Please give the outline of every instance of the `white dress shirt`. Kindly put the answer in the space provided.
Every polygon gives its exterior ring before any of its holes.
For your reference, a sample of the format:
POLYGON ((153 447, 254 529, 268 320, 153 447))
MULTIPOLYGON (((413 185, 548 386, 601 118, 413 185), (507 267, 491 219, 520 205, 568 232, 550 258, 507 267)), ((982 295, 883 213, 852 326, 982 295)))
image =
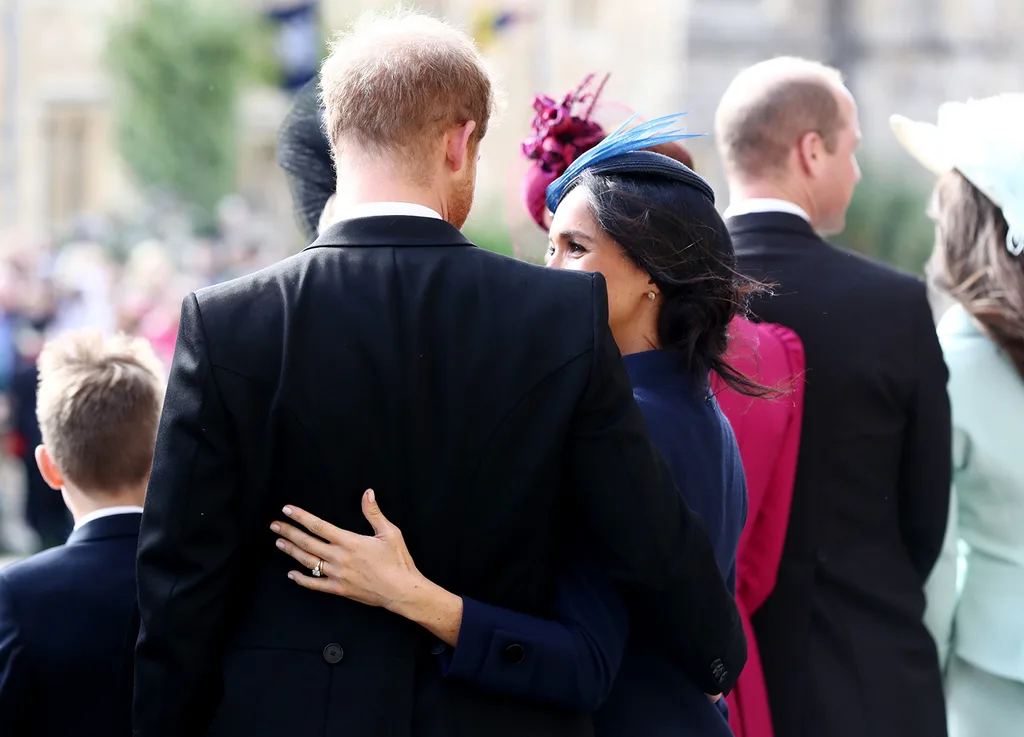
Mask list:
POLYGON ((750 214, 778 212, 796 215, 810 223, 810 217, 804 209, 793 203, 785 200, 774 198, 752 198, 731 203, 722 215, 724 219, 750 214))
POLYGON ((75 522, 74 527, 75 530, 94 520, 105 517, 124 514, 141 514, 144 508, 140 506, 125 506, 115 506, 98 509, 83 516, 75 522))
POLYGON ((404 216, 425 217, 437 219, 442 219, 441 215, 433 209, 419 204, 399 202, 371 202, 352 205, 333 213, 332 225, 342 221, 366 217, 385 216, 404 216))

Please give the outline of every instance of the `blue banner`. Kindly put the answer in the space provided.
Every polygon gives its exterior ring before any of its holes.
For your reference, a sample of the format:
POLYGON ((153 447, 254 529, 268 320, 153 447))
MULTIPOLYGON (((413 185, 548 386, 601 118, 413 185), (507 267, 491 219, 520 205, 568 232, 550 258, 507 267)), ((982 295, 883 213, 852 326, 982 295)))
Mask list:
POLYGON ((274 49, 280 65, 282 86, 289 91, 296 91, 317 74, 321 58, 321 35, 318 13, 318 0, 312 0, 306 3, 268 11, 267 16, 275 27, 274 49))

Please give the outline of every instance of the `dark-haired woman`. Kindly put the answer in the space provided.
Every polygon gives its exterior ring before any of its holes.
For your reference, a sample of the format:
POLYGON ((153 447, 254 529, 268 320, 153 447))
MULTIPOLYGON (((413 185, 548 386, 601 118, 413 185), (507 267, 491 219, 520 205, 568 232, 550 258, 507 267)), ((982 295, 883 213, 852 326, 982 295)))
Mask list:
MULTIPOLYGON (((622 151, 613 135, 591 151, 588 165, 572 167, 549 189, 548 207, 554 212, 547 262, 550 266, 602 272, 608 284, 610 325, 633 381, 636 399, 688 505, 701 516, 713 543, 722 577, 735 586, 737 547, 746 515, 745 479, 735 438, 710 389, 712 370, 738 390, 753 394, 763 392, 724 362, 729 326, 743 300, 745 286, 735 272, 731 239, 715 208, 712 189, 687 167, 665 156, 641 150, 664 139, 653 128, 651 136, 622 151)), ((566 572, 548 616, 531 616, 486 605, 441 589, 419 575, 400 537, 368 497, 363 507, 378 533, 324 563, 334 580, 327 591, 384 606, 426 627, 450 647, 441 656, 448 675, 508 695, 537 699, 579 710, 597 710, 595 728, 598 735, 730 736, 723 700, 703 693, 649 635, 660 615, 656 601, 641 601, 613 590, 599 568, 586 561, 587 541, 576 539, 569 520, 566 531, 566 572), (628 612, 628 642, 623 653, 628 612)), ((309 555, 293 545, 304 540, 295 528, 280 521, 285 551, 304 562, 309 555)), ((317 523, 319 534, 327 540, 357 537, 317 523)), ((292 520, 303 522, 303 513, 296 509, 292 520)))
POLYGON ((1007 737, 1021 734, 1024 722, 1024 456, 1021 445, 1024 422, 1024 137, 1020 127, 1024 114, 1024 95, 1014 94, 942 106, 937 126, 894 117, 893 124, 898 137, 924 165, 939 175, 931 212, 936 224, 936 244, 928 271, 934 286, 955 302, 942 318, 937 329, 950 375, 948 386, 954 431, 954 501, 946 548, 928 583, 929 621, 945 661, 950 737, 1007 737), (958 544, 965 544, 963 587, 957 587, 958 544))
MULTIPOLYGON (((780 325, 751 322, 738 314, 729 326, 731 343, 726 356, 727 363, 761 384, 787 390, 784 395, 771 399, 752 397, 734 389, 713 373, 713 391, 736 436, 747 481, 748 514, 736 556, 735 592, 748 644, 748 661, 728 700, 730 726, 737 737, 772 737, 773 729, 768 696, 751 619, 774 589, 788 523, 796 469, 803 409, 805 357, 802 344, 796 333, 780 325)), ((607 135, 592 115, 601 87, 594 94, 587 92, 592 76, 558 103, 544 95, 536 98, 532 135, 523 144, 524 154, 534 162, 523 181, 522 204, 535 222, 546 231, 552 223, 545 199, 545 189, 574 161, 607 135)), ((675 140, 649 148, 693 169, 692 156, 675 140)), ((597 267, 601 271, 621 272, 621 260, 614 260, 609 268, 597 267)), ((661 448, 671 456, 671 448, 661 448)))

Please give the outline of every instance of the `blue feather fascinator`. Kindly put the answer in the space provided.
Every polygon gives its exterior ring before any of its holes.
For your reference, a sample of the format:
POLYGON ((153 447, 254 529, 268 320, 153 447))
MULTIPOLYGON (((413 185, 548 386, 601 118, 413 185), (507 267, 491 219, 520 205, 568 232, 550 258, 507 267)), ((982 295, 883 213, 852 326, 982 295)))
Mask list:
POLYGON ((549 210, 553 213, 561 201, 577 183, 584 172, 629 174, 655 176, 661 176, 692 185, 714 202, 714 192, 704 179, 683 164, 667 156, 646 150, 654 146, 684 139, 699 137, 700 134, 687 134, 684 128, 677 127, 678 121, 687 113, 679 113, 654 119, 629 128, 637 116, 635 114, 597 145, 583 154, 572 163, 561 176, 549 185, 546 191, 546 203, 549 210))

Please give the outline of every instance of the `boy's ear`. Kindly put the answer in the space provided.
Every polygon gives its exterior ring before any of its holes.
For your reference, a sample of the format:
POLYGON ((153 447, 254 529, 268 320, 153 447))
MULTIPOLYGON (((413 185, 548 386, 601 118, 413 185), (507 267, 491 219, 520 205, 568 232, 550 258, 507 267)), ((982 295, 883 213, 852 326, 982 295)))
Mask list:
POLYGON ((41 475, 45 482, 54 490, 61 490, 64 486, 64 480, 60 471, 45 445, 39 445, 35 450, 35 459, 41 475))

